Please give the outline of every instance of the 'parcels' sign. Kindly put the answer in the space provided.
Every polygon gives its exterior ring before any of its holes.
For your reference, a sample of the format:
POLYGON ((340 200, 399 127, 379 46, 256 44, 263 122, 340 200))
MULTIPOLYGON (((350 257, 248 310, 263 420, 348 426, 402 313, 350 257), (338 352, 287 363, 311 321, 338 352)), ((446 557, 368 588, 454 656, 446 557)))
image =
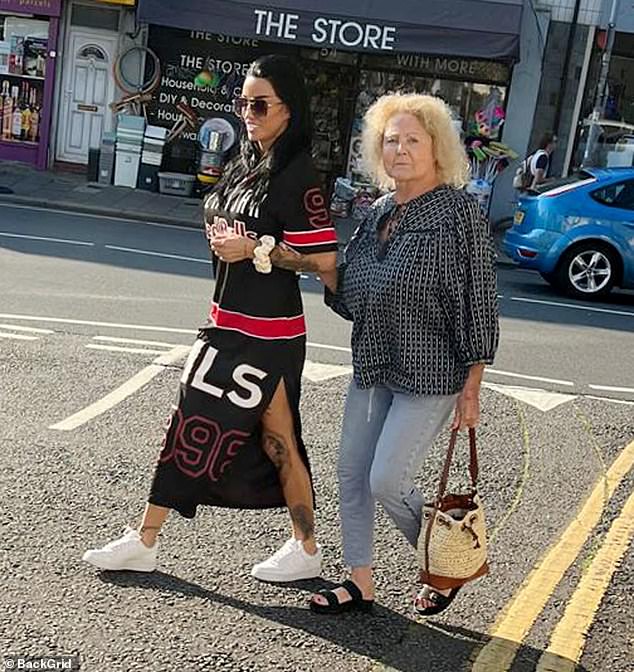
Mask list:
POLYGON ((0 11, 4 11, 52 16, 59 16, 61 13, 61 0, 0 0, 0 11))

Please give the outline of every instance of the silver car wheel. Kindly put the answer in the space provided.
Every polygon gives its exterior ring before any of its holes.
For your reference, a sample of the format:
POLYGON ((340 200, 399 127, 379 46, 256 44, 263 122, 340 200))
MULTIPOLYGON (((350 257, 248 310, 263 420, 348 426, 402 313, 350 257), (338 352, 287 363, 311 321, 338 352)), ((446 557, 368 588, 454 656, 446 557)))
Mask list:
POLYGON ((603 252, 591 249, 582 251, 571 259, 568 269, 568 275, 571 285, 578 291, 585 294, 594 294, 601 291, 610 281, 613 273, 613 269, 611 261, 603 252))

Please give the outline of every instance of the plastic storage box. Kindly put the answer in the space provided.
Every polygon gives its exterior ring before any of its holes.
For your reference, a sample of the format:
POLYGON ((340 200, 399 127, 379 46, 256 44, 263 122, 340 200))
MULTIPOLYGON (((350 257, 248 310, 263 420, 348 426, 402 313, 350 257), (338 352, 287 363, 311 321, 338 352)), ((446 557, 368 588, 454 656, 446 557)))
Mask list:
POLYGON ((190 175, 181 173, 161 172, 159 173, 160 193, 184 197, 188 197, 192 195, 193 190, 196 179, 195 175, 190 175))
POLYGON ((99 163, 98 183, 109 185, 113 183, 116 137, 114 132, 107 132, 103 134, 99 163))

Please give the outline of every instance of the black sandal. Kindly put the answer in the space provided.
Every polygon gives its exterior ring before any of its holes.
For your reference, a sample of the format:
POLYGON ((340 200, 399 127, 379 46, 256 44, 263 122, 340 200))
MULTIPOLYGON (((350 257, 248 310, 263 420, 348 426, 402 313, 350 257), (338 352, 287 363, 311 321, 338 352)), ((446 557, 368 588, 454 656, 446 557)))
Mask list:
POLYGON ((450 594, 446 596, 439 592, 429 585, 425 584, 421 590, 416 596, 414 604, 414 609, 419 615, 426 616, 434 616, 439 614, 450 606, 462 586, 452 588, 450 594), (436 606, 421 609, 416 606, 416 602, 421 598, 431 602, 436 606))
POLYGON ((338 614, 350 611, 360 611, 366 613, 372 612, 374 600, 370 600, 364 599, 361 591, 357 585, 351 580, 347 580, 331 589, 323 589, 317 592, 318 595, 323 595, 329 604, 325 605, 318 604, 312 600, 309 603, 311 611, 322 614, 338 614), (345 588, 350 595, 351 599, 344 602, 340 602, 338 597, 334 590, 341 587, 345 588))

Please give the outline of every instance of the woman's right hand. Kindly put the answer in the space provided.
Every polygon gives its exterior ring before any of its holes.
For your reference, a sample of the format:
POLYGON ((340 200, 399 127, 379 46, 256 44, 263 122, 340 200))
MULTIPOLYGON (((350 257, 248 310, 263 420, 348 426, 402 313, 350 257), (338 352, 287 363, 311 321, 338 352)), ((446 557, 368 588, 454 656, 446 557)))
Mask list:
POLYGON ((457 400, 451 429, 461 431, 470 428, 474 428, 478 426, 480 415, 480 408, 479 391, 472 391, 465 388, 460 394, 457 400))
POLYGON ((481 384, 485 367, 483 363, 478 363, 471 366, 464 386, 458 397, 456 404, 454 418, 451 427, 452 430, 457 430, 461 431, 468 428, 474 428, 478 425, 480 417, 480 396, 481 384))
POLYGON ((253 259, 255 248, 258 242, 250 238, 233 234, 228 235, 216 236, 210 242, 210 246, 215 255, 222 261, 228 263, 234 263, 248 259, 253 259))

